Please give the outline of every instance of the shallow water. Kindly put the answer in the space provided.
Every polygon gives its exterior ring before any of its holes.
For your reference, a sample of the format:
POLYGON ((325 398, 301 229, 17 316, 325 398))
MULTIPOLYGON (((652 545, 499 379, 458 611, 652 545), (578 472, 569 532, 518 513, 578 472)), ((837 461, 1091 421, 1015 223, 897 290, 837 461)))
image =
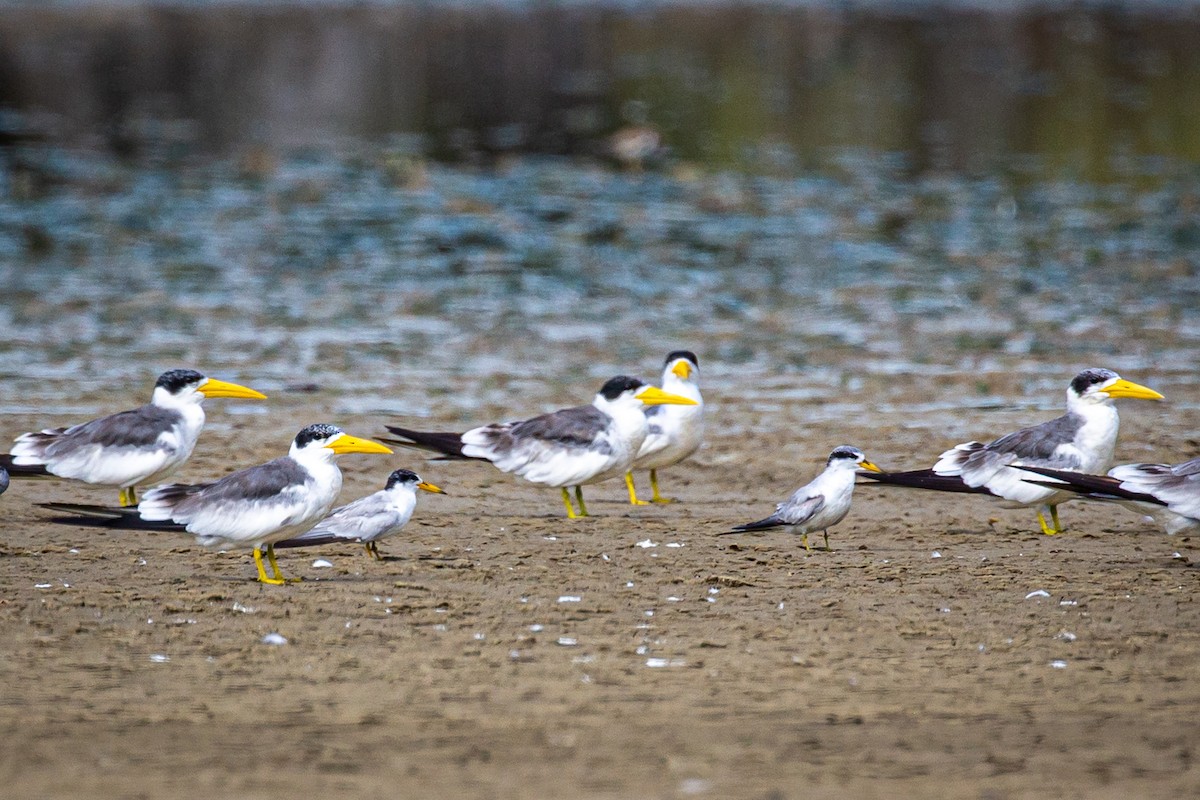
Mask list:
MULTIPOLYGON (((491 171, 414 161, 398 176, 394 149, 367 145, 280 158, 252 172, 241 159, 122 163, 94 152, 30 146, 11 152, 0 193, 0 412, 74 417, 112 409, 112 397, 142 397, 159 371, 185 364, 271 392, 327 392, 332 414, 390 413, 419 416, 458 410, 463 417, 522 414, 574 398, 585 402, 604 378, 622 371, 656 378, 664 353, 683 346, 699 353, 705 386, 717 396, 752 398, 765 409, 802 405, 815 421, 887 406, 892 388, 929 383, 927 417, 963 405, 985 408, 1023 403, 1057 409, 1065 381, 1082 366, 1106 365, 1162 389, 1195 380, 1200 347, 1200 184, 1186 174, 1148 187, 1141 181, 1103 185, 949 177, 908 178, 885 156, 846 152, 840 171, 789 179, 681 168, 668 173, 623 173, 577 161, 537 158, 505 160, 491 171)), ((261 404, 228 405, 234 413, 265 413, 261 404)))

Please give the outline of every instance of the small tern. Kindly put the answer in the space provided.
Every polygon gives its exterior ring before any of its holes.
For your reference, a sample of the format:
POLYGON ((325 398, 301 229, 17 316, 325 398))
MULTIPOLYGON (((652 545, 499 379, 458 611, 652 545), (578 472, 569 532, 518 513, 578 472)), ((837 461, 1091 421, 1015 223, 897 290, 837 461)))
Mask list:
POLYGON ((793 534, 800 533, 805 550, 812 552, 808 542, 808 533, 820 530, 824 536, 825 550, 830 550, 827 529, 840 522, 850 510, 857 471, 861 469, 876 473, 881 472, 880 468, 868 460, 862 450, 852 446, 843 445, 834 449, 829 456, 824 471, 809 483, 796 490, 787 500, 777 505, 775 513, 764 519, 738 526, 719 535, 726 535, 782 528, 793 534))
POLYGON ((662 389, 670 394, 690 398, 696 405, 654 405, 644 409, 648 425, 648 431, 630 471, 625 474, 631 504, 642 505, 648 503, 637 498, 632 469, 649 469, 653 503, 670 503, 670 499, 660 496, 656 470, 677 464, 691 456, 701 445, 704 432, 704 405, 698 384, 699 373, 698 360, 693 352, 680 350, 672 352, 666 357, 662 379, 662 389))
POLYGON ((1027 466, 1047 467, 1078 472, 1095 472, 1105 470, 1112 461, 1119 428, 1119 416, 1113 400, 1117 398, 1164 399, 1158 392, 1123 379, 1112 370, 1092 368, 1082 371, 1072 379, 1067 389, 1067 414, 1050 421, 1014 432, 986 444, 975 441, 960 444, 944 452, 932 469, 865 476, 886 484, 953 492, 977 493, 1002 499, 1004 507, 1038 507, 1037 515, 1043 533, 1050 535, 1062 532, 1056 506, 1075 496, 1071 491, 1058 491, 1024 481, 1029 475, 1014 467, 1027 466), (1046 522, 1047 512, 1053 525, 1046 522))
POLYGON ((0 464, 15 477, 38 477, 53 476, 120 488, 120 505, 127 506, 137 505, 136 487, 161 482, 175 472, 190 456, 205 422, 205 413, 200 403, 207 398, 238 398, 265 399, 265 395, 250 388, 209 378, 192 369, 175 369, 164 373, 157 379, 150 403, 143 406, 66 428, 47 429, 18 436, 10 454, 0 455, 0 464))
POLYGON ((399 439, 381 438, 385 442, 431 450, 451 459, 473 459, 489 461, 503 472, 513 473, 534 483, 561 489, 568 518, 588 516, 581 487, 624 474, 632 464, 647 434, 647 420, 642 407, 666 404, 697 405, 693 399, 668 393, 634 378, 618 375, 605 383, 590 405, 568 408, 522 421, 499 423, 474 428, 463 433, 418 431, 387 425, 387 429, 399 439), (579 509, 578 515, 572 505, 568 488, 574 486, 579 509))
POLYGON ((446 494, 439 487, 421 480, 417 474, 407 469, 398 469, 391 473, 384 489, 337 508, 310 530, 295 537, 275 543, 275 548, 301 547, 342 542, 363 543, 368 556, 376 560, 384 560, 378 550, 378 541, 396 535, 410 521, 416 505, 418 489, 431 493, 446 494))
POLYGON ((304 533, 328 514, 342 486, 342 476, 335 459, 346 453, 392 453, 390 449, 371 441, 349 436, 334 425, 318 424, 305 427, 294 439, 287 456, 230 474, 214 482, 203 484, 164 484, 148 490, 136 509, 56 504, 41 504, 47 508, 79 515, 75 522, 113 528, 183 531, 192 534, 200 545, 220 549, 252 547, 260 582, 279 585, 286 582, 276 562, 273 543, 304 533), (262 558, 264 548, 274 576, 267 577, 262 558))

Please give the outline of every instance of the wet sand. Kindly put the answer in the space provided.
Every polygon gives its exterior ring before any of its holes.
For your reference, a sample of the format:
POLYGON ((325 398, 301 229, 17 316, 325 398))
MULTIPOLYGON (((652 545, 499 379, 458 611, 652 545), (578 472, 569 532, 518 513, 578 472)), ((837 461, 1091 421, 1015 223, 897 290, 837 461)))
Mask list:
MULTIPOLYGON (((171 535, 99 534, 47 523, 35 499, 108 503, 108 493, 68 484, 20 483, 0 499, 4 520, 0 548, 1 777, 10 797, 285 796, 296 792, 424 798, 1181 797, 1198 794, 1200 619, 1191 541, 1159 535, 1125 509, 1073 502, 1062 509, 1068 533, 1045 538, 1028 511, 1002 510, 983 501, 860 486, 850 518, 831 532, 832 551, 807 554, 786 534, 716 538, 729 525, 754 519, 815 472, 834 444, 855 443, 886 468, 918 467, 950 443, 1052 415, 1032 410, 920 411, 919 381, 899 376, 885 412, 804 426, 821 412, 817 399, 761 413, 730 388, 705 392, 713 404, 709 443, 690 463, 662 472, 663 489, 680 503, 631 509, 618 482, 588 489, 589 520, 566 521, 558 497, 474 463, 425 463, 415 454, 344 457, 346 500, 374 490, 393 467, 411 466, 452 494, 424 497, 406 534, 381 546, 388 560, 374 564, 354 545, 284 553, 282 567, 305 582, 284 587, 259 586, 248 552, 211 553, 171 535), (287 638, 285 646, 261 643, 270 632, 287 638)), ((277 455, 300 424, 328 417, 334 396, 273 399, 280 424, 211 412, 213 423, 181 477, 195 480, 277 455)), ((1196 454, 1200 414, 1197 389, 1175 386, 1171 406, 1124 402, 1120 461, 1196 454)), ((339 417, 356 434, 380 433, 384 417, 339 417)), ((421 422, 452 427, 468 421, 449 412, 421 422)), ((6 436, 39 423, 13 415, 6 436)), ((859 398, 868 410, 878 403, 867 389, 859 398)))

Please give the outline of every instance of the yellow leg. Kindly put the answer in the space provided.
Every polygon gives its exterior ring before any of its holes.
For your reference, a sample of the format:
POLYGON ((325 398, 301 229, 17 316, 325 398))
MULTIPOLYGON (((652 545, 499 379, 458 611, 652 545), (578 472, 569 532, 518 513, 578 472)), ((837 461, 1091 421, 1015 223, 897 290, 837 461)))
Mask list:
POLYGON ((135 487, 128 487, 120 490, 119 499, 119 503, 121 507, 127 507, 136 506, 138 503, 135 487))
POLYGON ((811 552, 811 548, 808 541, 807 532, 802 535, 802 544, 807 552, 811 552))
POLYGON ((374 560, 378 561, 382 561, 383 559, 378 550, 377 543, 373 541, 364 543, 364 545, 367 555, 374 560))
POLYGON ((825 547, 825 551, 831 552, 831 548, 829 542, 827 531, 823 531, 824 543, 825 547))
POLYGON ((566 487, 562 487, 561 492, 562 490, 563 501, 566 508, 568 518, 573 519, 578 518, 571 503, 570 494, 566 487))
POLYGON ((625 479, 629 494, 630 503, 634 505, 643 505, 650 504, 646 501, 642 501, 637 498, 633 476, 631 471, 628 471, 625 476, 625 479))
POLYGON ((301 582, 302 578, 295 578, 287 579, 283 576, 277 563, 274 551, 273 544, 268 544, 266 548, 266 555, 274 573, 274 577, 279 583, 294 582, 301 582))
POLYGON ((1058 532, 1062 532, 1064 529, 1060 523, 1056 504, 1055 506, 1051 506, 1051 515, 1054 529, 1058 532))
POLYGON ((580 516, 584 517, 589 516, 584 501, 581 486, 575 486, 575 492, 576 498, 579 508, 580 516))
POLYGON ((656 469, 650 469, 650 479, 652 490, 652 502, 663 504, 675 502, 673 499, 664 497, 660 494, 657 480, 656 469))
POLYGON ((275 585, 281 585, 286 582, 282 578, 278 579, 272 578, 268 576, 264 567, 262 557, 262 553, 260 548, 256 547, 254 550, 254 558, 258 572, 258 578, 260 582, 275 585))
POLYGON ((1051 516, 1055 523, 1054 527, 1052 529, 1046 522, 1044 514, 1040 509, 1037 513, 1037 515, 1042 531, 1045 535, 1054 535, 1062 531, 1058 526, 1057 516, 1056 512, 1052 507, 1051 516))

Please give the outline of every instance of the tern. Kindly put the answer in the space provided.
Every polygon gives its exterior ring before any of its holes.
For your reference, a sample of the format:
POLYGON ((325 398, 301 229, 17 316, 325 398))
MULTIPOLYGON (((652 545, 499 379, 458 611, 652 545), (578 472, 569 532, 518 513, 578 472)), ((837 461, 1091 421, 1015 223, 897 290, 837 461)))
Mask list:
POLYGON ((1067 490, 1095 499, 1119 502, 1136 513, 1152 517, 1169 535, 1200 529, 1200 457, 1174 465, 1149 463, 1122 464, 1110 470, 1107 476, 1087 474, 1037 467, 1023 467, 1024 470, 1054 479, 1053 481, 1032 481, 1043 487, 1065 486, 1067 490))
POLYGON ((662 378, 662 389, 671 394, 692 399, 695 405, 654 405, 644 409, 648 425, 648 431, 632 467, 625 477, 631 504, 642 505, 648 502, 637 499, 632 469, 649 469, 652 492, 651 502, 668 503, 673 501, 660 495, 656 470, 677 464, 691 456, 701 445, 704 432, 704 405, 698 384, 699 373, 698 360, 693 352, 680 350, 671 352, 666 358, 662 378))
POLYGON ((1075 496, 1072 492, 1046 488, 1022 480, 1030 476, 1015 467, 1026 466, 1048 467, 1078 472, 1101 472, 1111 464, 1119 428, 1119 416, 1113 400, 1117 398, 1164 399, 1158 392, 1122 378, 1110 369, 1084 369, 1072 379, 1067 389, 1067 414, 1049 421, 1014 432, 986 444, 975 441, 959 444, 943 453, 932 469, 865 476, 887 484, 944 491, 984 494, 1002 499, 1004 507, 1038 507, 1037 515, 1043 533, 1050 535, 1062 532, 1056 506, 1075 496), (1048 512, 1052 525, 1045 520, 1048 512))
POLYGON ((190 456, 205 422, 205 414, 201 404, 207 397, 265 399, 265 395, 250 388, 210 378, 192 369, 175 369, 163 373, 156 382, 150 402, 143 406, 66 428, 47 429, 18 435, 10 454, 0 455, 0 464, 15 477, 38 477, 53 476, 120 488, 120 505, 127 506, 137 505, 136 487, 161 482, 175 472, 190 456))
POLYGON ((490 461, 503 472, 516 474, 534 483, 561 489, 568 518, 588 516, 581 487, 624 474, 632 464, 647 434, 647 420, 642 407, 668 404, 697 405, 693 399, 668 393, 628 376, 616 376, 605 383, 590 405, 567 408, 526 420, 492 424, 474 428, 463 433, 418 431, 392 426, 386 428, 400 439, 380 438, 385 442, 431 450, 451 459, 473 459, 490 461), (578 515, 572 505, 568 488, 573 486, 579 508, 578 515))
POLYGON ((348 435, 334 425, 314 424, 297 433, 287 456, 230 474, 214 482, 203 484, 165 484, 147 490, 136 509, 56 504, 40 504, 45 508, 81 515, 68 521, 114 528, 182 531, 192 534, 200 545, 221 549, 252 547, 260 582, 279 585, 286 582, 275 559, 273 543, 305 533, 330 512, 342 484, 342 475, 336 463, 337 456, 349 453, 392 453, 388 447, 348 435), (267 577, 262 558, 264 548, 274 576, 267 577))
POLYGON ((824 471, 809 483, 796 490, 787 500, 778 504, 774 513, 767 518, 742 525, 717 535, 725 535, 783 528, 790 533, 800 533, 805 550, 811 552, 807 537, 808 533, 819 530, 823 532, 826 551, 830 550, 827 529, 840 522, 850 510, 857 471, 862 469, 877 473, 882 470, 866 458, 864 452, 857 447, 843 445, 834 449, 829 456, 824 471))
POLYGON ((417 490, 441 494, 446 493, 438 487, 423 480, 415 473, 404 468, 391 472, 384 489, 337 508, 310 530, 298 536, 275 543, 276 548, 299 547, 342 542, 363 543, 368 556, 376 560, 383 560, 378 550, 378 542, 399 532, 411 518, 417 502, 417 490))

